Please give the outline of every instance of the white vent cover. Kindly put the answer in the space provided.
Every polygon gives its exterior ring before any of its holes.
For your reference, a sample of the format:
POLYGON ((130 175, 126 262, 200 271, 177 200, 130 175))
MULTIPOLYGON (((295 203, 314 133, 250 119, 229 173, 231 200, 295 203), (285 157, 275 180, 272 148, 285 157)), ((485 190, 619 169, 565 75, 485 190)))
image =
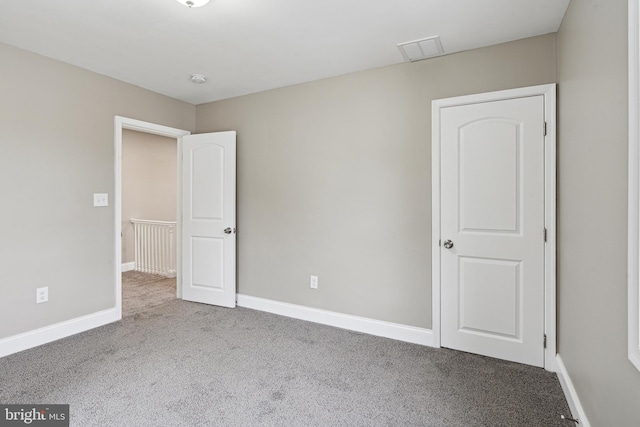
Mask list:
POLYGON ((438 36, 397 44, 405 60, 413 62, 441 55, 444 53, 439 37, 438 36))

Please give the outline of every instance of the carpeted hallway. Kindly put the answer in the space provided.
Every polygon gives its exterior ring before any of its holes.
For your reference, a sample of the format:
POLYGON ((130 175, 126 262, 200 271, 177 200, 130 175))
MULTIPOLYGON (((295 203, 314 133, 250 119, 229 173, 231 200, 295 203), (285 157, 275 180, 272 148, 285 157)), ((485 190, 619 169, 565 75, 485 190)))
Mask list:
POLYGON ((172 293, 166 302, 133 309, 119 322, 0 359, 0 403, 70 403, 72 426, 465 426, 573 426, 559 417, 569 411, 556 376, 541 369, 445 349, 435 349, 362 334, 241 308, 228 309, 177 300, 172 293))
POLYGON ((172 300, 176 299, 176 278, 167 278, 162 276, 134 271, 127 271, 122 274, 122 313, 123 317, 127 317, 172 300))

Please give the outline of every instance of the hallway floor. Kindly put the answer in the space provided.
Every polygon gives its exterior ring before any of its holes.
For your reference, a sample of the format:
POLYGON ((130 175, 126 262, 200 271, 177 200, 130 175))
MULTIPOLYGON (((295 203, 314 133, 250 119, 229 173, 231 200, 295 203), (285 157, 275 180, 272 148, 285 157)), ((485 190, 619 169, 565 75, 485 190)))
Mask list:
POLYGON ((169 278, 162 276, 134 271, 122 272, 122 294, 123 318, 137 314, 150 308, 155 307, 169 301, 176 299, 176 278, 169 278))

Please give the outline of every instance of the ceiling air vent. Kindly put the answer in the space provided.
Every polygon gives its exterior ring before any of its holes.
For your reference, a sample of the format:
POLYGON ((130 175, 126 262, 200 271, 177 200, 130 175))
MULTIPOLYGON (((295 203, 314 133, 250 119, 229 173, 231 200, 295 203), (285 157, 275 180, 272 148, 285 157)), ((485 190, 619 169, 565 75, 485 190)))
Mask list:
POLYGON ((441 55, 444 53, 439 37, 438 36, 397 44, 405 60, 413 62, 441 55))

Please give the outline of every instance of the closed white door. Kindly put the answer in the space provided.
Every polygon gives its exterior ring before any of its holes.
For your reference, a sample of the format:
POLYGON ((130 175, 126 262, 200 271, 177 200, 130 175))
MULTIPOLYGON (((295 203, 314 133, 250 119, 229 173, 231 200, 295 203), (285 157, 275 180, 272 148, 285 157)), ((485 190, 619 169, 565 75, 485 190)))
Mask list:
POLYGON ((236 132, 220 132, 216 133, 189 135, 182 138, 182 298, 186 300, 235 308, 236 300, 235 257, 236 235, 236 132))
POLYGON ((440 125, 441 199, 441 346, 537 366, 544 365, 544 96, 520 98, 442 108, 440 125))

